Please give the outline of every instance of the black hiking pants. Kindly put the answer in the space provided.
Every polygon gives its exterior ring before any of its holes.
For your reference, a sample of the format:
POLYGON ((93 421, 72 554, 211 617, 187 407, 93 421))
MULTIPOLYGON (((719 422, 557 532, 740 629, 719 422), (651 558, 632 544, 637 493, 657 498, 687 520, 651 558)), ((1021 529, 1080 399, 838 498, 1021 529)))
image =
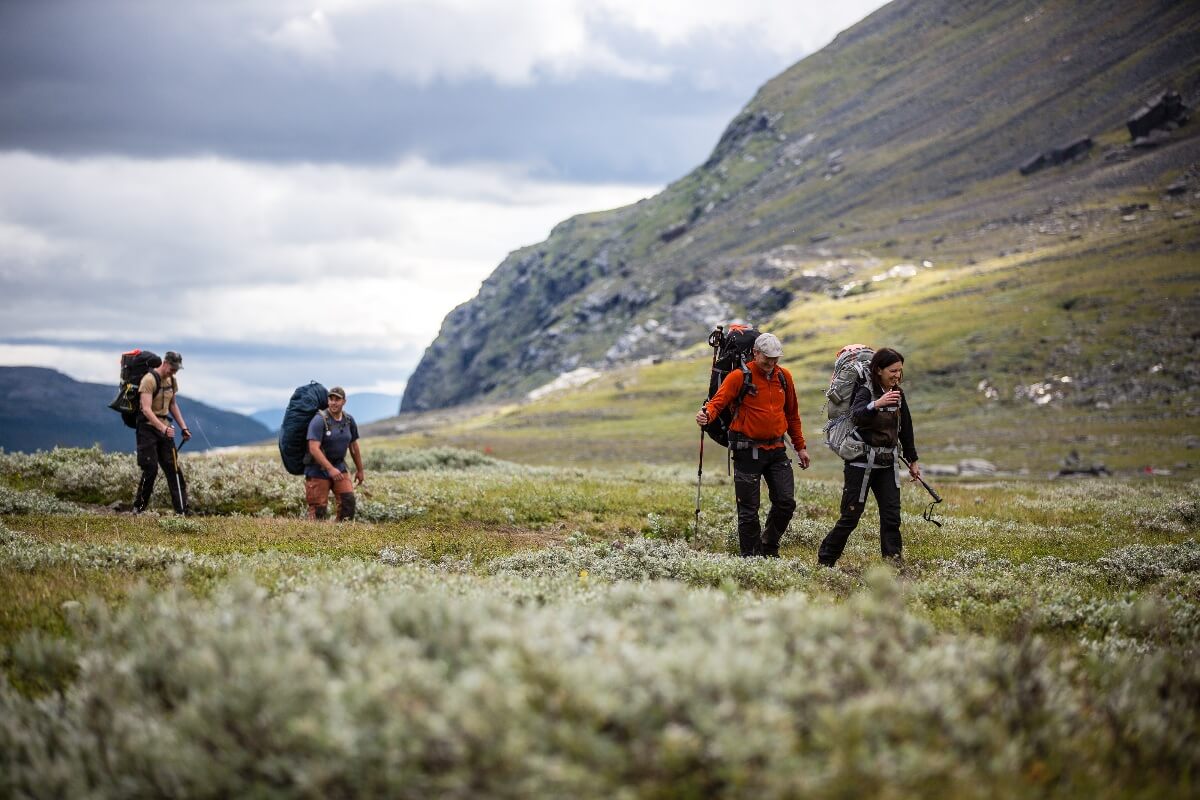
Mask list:
POLYGON ((768 449, 758 449, 756 459, 753 449, 735 450, 733 454, 735 495, 737 510, 739 544, 741 556, 758 556, 778 557, 780 539, 787 529, 796 507, 794 496, 794 475, 785 446, 768 449), (765 528, 760 527, 759 518, 761 483, 766 481, 771 507, 767 515, 765 528))
POLYGON ((187 514, 187 501, 186 484, 178 462, 178 458, 173 439, 161 433, 140 415, 136 430, 137 462, 142 471, 134 502, 134 512, 144 511, 149 505, 160 465, 166 478, 174 511, 179 514, 187 514))
POLYGON ((863 480, 869 480, 869 489, 874 495, 879 509, 881 551, 884 558, 899 558, 902 549, 900 488, 896 485, 895 467, 891 465, 871 470, 868 478, 866 469, 847 463, 844 467, 844 485, 840 509, 840 518, 821 543, 818 552, 818 559, 821 564, 832 566, 842 554, 850 534, 856 527, 865 508, 865 502, 859 502, 863 480))

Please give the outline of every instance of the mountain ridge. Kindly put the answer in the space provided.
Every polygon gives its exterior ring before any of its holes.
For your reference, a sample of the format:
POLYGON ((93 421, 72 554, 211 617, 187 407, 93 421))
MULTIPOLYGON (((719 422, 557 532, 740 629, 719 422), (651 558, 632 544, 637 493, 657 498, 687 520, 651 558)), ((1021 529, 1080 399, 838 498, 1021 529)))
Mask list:
MULTIPOLYGON (((116 393, 116 385, 81 382, 50 368, 23 366, 19 367, 0 367, 0 448, 6 451, 31 451, 56 447, 89 447, 96 445, 107 451, 134 451, 134 431, 124 425, 119 414, 107 408, 116 393)), ((270 431, 258 422, 240 414, 215 408, 182 394, 177 402, 194 435, 188 446, 191 451, 263 441, 271 436, 270 431)))
POLYGON ((609 367, 676 350, 702 339, 713 324, 741 317, 761 322, 815 293, 838 292, 884 260, 970 264, 977 256, 1027 246, 1028 226, 1071 203, 1120 193, 1196 159, 1196 140, 1188 128, 1166 147, 1132 151, 1122 123, 1148 96, 1175 87, 1190 101, 1200 90, 1200 14, 1192 4, 1157 2, 1130 7, 1108 0, 1077 3, 919 2, 896 0, 838 36, 831 44, 766 83, 724 131, 708 160, 654 197, 623 208, 581 215, 558 224, 546 241, 513 252, 482 285, 478 295, 450 313, 407 384, 401 410, 419 411, 486 399, 512 398, 580 366, 609 367), (1016 170, 1030 155, 1083 136, 1096 137, 1094 152, 1077 162, 1020 178, 1016 170))

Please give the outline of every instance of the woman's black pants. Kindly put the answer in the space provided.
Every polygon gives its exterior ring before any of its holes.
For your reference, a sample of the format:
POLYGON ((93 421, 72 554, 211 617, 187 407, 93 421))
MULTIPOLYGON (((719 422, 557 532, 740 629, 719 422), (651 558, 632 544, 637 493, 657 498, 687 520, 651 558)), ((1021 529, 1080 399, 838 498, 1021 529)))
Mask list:
POLYGON ((868 478, 864 468, 847 463, 844 467, 844 484, 840 509, 840 518, 821 543, 818 553, 818 559, 821 564, 832 566, 842 554, 849 536, 856 527, 865 508, 865 502, 859 502, 863 479, 869 480, 868 485, 876 500, 879 510, 881 551, 884 558, 900 557, 902 548, 900 488, 896 485, 896 470, 892 465, 871 470, 868 478))
POLYGON ((794 476, 785 446, 767 449, 758 448, 757 454, 750 448, 733 451, 735 498, 737 509, 739 543, 741 555, 777 557, 780 539, 787 529, 796 507, 794 496, 794 476), (759 515, 761 484, 764 479, 767 485, 771 508, 767 516, 765 530, 760 527, 759 515))

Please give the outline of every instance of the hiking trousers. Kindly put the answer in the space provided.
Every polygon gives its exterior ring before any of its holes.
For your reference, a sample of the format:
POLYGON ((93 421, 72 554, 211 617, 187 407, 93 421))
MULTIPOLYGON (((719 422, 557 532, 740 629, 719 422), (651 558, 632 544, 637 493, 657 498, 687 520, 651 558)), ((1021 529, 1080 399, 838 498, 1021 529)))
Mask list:
POLYGON ((819 562, 831 567, 842 554, 850 534, 856 527, 867 503, 859 501, 865 479, 875 497, 879 510, 881 552, 884 558, 899 558, 902 549, 900 488, 896 485, 897 480, 894 465, 887 465, 870 470, 848 463, 844 467, 844 486, 841 501, 839 520, 820 544, 818 555, 819 562))
POLYGON ((137 462, 142 471, 134 501, 134 512, 142 512, 149 506, 160 466, 167 482, 173 508, 177 514, 187 514, 187 497, 186 482, 178 462, 178 456, 173 439, 161 433, 143 417, 139 417, 136 430, 137 462))
POLYGON ((742 556, 757 556, 779 557, 779 541, 787 529, 796 507, 794 496, 794 475, 785 446, 766 449, 757 448, 757 459, 752 448, 735 450, 733 454, 735 497, 736 501, 740 552, 742 556), (771 505, 767 516, 765 528, 761 527, 759 519, 761 484, 765 480, 771 505))
POLYGON ((343 470, 339 479, 335 481, 323 476, 307 477, 305 483, 306 502, 308 509, 308 518, 314 520, 328 518, 328 501, 330 493, 334 493, 337 521, 353 520, 356 509, 356 500, 353 490, 353 483, 348 473, 343 470))

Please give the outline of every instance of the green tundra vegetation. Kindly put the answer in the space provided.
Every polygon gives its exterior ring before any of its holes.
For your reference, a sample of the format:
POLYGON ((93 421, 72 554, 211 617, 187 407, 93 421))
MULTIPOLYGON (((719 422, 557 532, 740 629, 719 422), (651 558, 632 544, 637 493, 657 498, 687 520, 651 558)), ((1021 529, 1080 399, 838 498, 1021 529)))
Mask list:
MULTIPOLYGON (((1085 62, 1107 60, 1124 5, 1105 0, 1083 16, 1075 3, 970 5, 975 23, 957 25, 953 4, 898 3, 763 89, 703 167, 639 206, 567 220, 546 244, 515 253, 484 286, 491 301, 459 309, 452 346, 430 348, 428 373, 492 404, 436 410, 364 426, 368 476, 354 524, 306 522, 300 479, 285 475, 271 446, 183 456, 195 516, 127 516, 110 508, 129 499, 139 475, 131 455, 82 449, 0 454, 0 797, 814 797, 1186 797, 1200 793, 1200 484, 1193 465, 1197 448, 1200 206, 1194 123, 1149 153, 1123 152, 1121 121, 1163 75, 1193 75, 1194 53, 1167 69, 1134 55, 1088 77, 1085 62), (655 307, 603 312, 591 329, 559 332, 582 357, 603 356, 614 329, 668 314, 682 282, 752 279, 764 258, 786 258, 789 303, 757 324, 782 336, 814 462, 798 479, 798 509, 777 560, 736 558, 733 493, 721 447, 704 448, 701 515, 694 515, 700 437, 692 418, 707 388, 711 353, 701 340, 529 403, 510 399, 552 375, 509 368, 544 343, 530 320, 589 320, 587 296, 606 302, 648 281, 662 291, 655 307), (837 349, 856 340, 902 350, 921 461, 928 466, 983 458, 998 470, 988 478, 938 477, 940 529, 921 519, 929 498, 912 483, 904 488, 904 566, 882 567, 871 506, 836 569, 817 568, 815 550, 837 513, 841 463, 820 445, 823 393, 837 349), (1038 109, 1056 107, 1092 123, 1099 155, 1027 178, 1016 175, 1013 142, 1030 154, 1064 136, 1038 109), (889 58, 887 23, 896 22, 924 73, 889 58), (1049 480, 1071 452, 1111 477, 1049 480), (1051 69, 1019 52, 1052 53, 1085 42, 1051 69), (1059 72, 1078 69, 1086 92, 1061 93, 1059 72), (981 35, 998 30, 994 57, 976 58, 981 35), (824 177, 835 148, 846 151, 846 171, 824 177), (902 110, 919 124, 879 133, 902 110), (807 283, 807 272, 846 280, 841 287, 807 283)), ((1196 29, 1189 5, 1140 6, 1130 35, 1168 44, 1196 29)))
POLYGON ((1141 797, 1189 795, 1200 776, 1200 482, 1179 477, 943 482, 942 529, 923 522, 924 494, 910 486, 904 492, 905 566, 880 566, 877 535, 865 521, 836 569, 817 568, 814 549, 833 520, 840 485, 827 477, 800 475, 799 510, 778 560, 736 558, 731 484, 722 469, 705 476, 700 524, 694 518, 695 467, 677 464, 531 465, 447 447, 420 449, 372 438, 363 443, 369 470, 359 522, 339 525, 304 521, 302 488, 268 449, 184 456, 196 517, 114 514, 105 506, 128 496, 138 473, 131 456, 84 449, 0 456, 0 794, 7 796, 529 796, 632 797, 791 796, 1141 797))

